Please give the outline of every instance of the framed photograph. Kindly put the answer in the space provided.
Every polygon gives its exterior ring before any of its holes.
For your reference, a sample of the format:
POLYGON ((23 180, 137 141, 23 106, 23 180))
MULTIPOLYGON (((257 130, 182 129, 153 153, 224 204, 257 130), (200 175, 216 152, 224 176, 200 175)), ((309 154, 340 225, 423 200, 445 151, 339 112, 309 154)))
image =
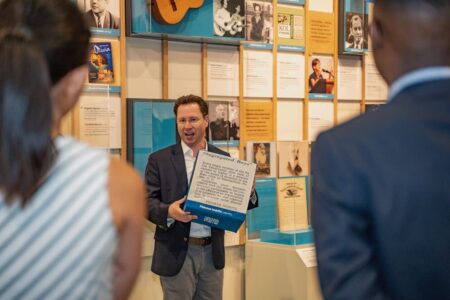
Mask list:
POLYGON ((246 15, 247 27, 246 40, 251 41, 269 43, 273 43, 273 8, 272 1, 246 1, 246 15))
POLYGON ((206 133, 208 141, 215 146, 232 146, 236 147, 239 146, 239 131, 240 127, 239 122, 239 105, 237 101, 233 102, 223 101, 208 101, 209 119, 209 126, 206 133))
POLYGON ((214 4, 213 8, 214 12, 214 35, 222 37, 236 37, 245 38, 245 0, 214 0, 214 4))
POLYGON ((281 177, 306 176, 309 176, 309 146, 308 141, 285 141, 281 142, 278 142, 277 146, 278 156, 278 176, 281 177))
POLYGON ((367 0, 344 0, 339 2, 339 54, 346 54, 361 55, 369 49, 368 40, 369 23, 368 20, 368 7, 367 0))
POLYGON ((247 160, 256 164, 256 177, 276 177, 276 142, 260 141, 262 142, 247 142, 247 160))
POLYGON ((114 35, 119 32, 120 26, 120 0, 77 0, 77 3, 80 10, 85 12, 85 16, 87 21, 93 32, 100 34, 110 35, 114 35))
POLYGON ((308 83, 308 87, 309 97, 312 99, 333 99, 333 90, 335 81, 334 68, 334 61, 332 56, 322 55, 312 55, 309 62, 308 83))

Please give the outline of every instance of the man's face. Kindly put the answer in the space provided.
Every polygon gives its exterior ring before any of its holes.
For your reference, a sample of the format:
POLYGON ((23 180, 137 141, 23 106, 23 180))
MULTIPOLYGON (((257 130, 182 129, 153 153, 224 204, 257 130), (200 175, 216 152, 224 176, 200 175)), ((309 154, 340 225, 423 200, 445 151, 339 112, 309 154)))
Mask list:
POLYGON ((150 14, 151 12, 151 0, 146 0, 146 8, 148 13, 150 14))
POLYGON ((362 28, 362 23, 360 18, 357 18, 353 20, 351 29, 350 30, 355 40, 355 42, 359 42, 362 38, 363 31, 362 28))
POLYGON ((226 115, 226 110, 224 105, 218 105, 216 108, 216 118, 219 119, 225 119, 226 115))
POLYGON ((257 7, 256 5, 254 9, 255 15, 260 15, 261 13, 261 8, 258 4, 257 7))
POLYGON ((91 8, 93 12, 97 14, 99 13, 103 13, 106 9, 108 4, 108 0, 91 0, 91 8))
POLYGON ((197 103, 189 103, 191 104, 180 105, 177 110, 177 129, 180 137, 183 142, 191 148, 193 148, 201 145, 204 139, 207 126, 208 126, 208 116, 203 116, 197 103))

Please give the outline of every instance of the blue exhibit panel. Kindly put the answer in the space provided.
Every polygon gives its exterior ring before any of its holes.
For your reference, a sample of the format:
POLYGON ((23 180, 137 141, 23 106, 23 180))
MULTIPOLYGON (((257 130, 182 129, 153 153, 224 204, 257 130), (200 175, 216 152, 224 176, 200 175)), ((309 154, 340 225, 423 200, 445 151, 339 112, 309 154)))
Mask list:
POLYGON ((172 109, 173 109, 173 102, 165 101, 139 101, 134 103, 133 108, 133 163, 142 175, 144 175, 148 157, 151 153, 173 144, 176 142, 176 124, 172 109))
POLYGON ((256 190, 258 194, 258 208, 254 209, 248 211, 247 216, 247 225, 249 234, 252 233, 258 232, 265 229, 277 229, 276 198, 276 178, 257 178, 256 183, 256 190))

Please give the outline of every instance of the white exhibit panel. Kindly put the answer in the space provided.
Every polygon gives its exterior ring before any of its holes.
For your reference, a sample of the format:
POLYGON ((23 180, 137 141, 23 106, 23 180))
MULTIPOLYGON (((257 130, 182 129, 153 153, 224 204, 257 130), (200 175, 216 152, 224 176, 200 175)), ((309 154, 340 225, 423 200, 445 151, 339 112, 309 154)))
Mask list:
POLYGON ((273 56, 270 51, 256 50, 244 50, 244 97, 254 97, 271 98, 273 95, 273 56))
POLYGON ((277 100, 277 141, 296 141, 303 140, 303 101, 285 100, 277 100))
POLYGON ((169 77, 169 99, 176 99, 181 96, 189 94, 202 95, 202 77, 201 73, 202 71, 201 67, 202 53, 200 44, 175 42, 169 42, 169 65, 168 69, 169 77))
POLYGON ((127 98, 133 98, 162 99, 162 78, 161 41, 147 39, 127 38, 126 48, 127 84, 127 98))
POLYGON ((339 101, 338 104, 337 117, 337 121, 339 124, 347 121, 360 115, 361 107, 360 103, 359 102, 339 101))
POLYGON ((120 97, 117 95, 112 96, 106 95, 85 95, 80 98, 79 106, 80 116, 79 120, 80 138, 81 140, 97 147, 109 149, 121 149, 121 112, 120 97))
POLYGON ((333 13, 333 0, 309 0, 309 10, 312 11, 322 12, 329 13, 333 13))
POLYGON ((295 99, 304 98, 305 90, 305 81, 304 77, 305 63, 305 57, 303 53, 292 53, 278 52, 277 59, 277 94, 278 98, 293 98, 295 99))
POLYGON ((331 128, 334 124, 333 119, 333 103, 329 101, 309 101, 309 115, 308 119, 309 137, 309 141, 315 141, 317 137, 321 132, 331 128))
POLYGON ((208 68, 207 67, 208 96, 218 96, 239 97, 239 52, 237 47, 223 46, 212 46, 208 46, 207 64, 208 68))
POLYGON ((384 80, 381 76, 376 66, 372 53, 368 52, 365 56, 365 97, 366 101, 386 100, 388 93, 388 87, 384 80))
POLYGON ((338 99, 346 100, 350 100, 361 101, 362 97, 362 60, 358 57, 348 57, 343 58, 339 58, 338 63, 338 99))

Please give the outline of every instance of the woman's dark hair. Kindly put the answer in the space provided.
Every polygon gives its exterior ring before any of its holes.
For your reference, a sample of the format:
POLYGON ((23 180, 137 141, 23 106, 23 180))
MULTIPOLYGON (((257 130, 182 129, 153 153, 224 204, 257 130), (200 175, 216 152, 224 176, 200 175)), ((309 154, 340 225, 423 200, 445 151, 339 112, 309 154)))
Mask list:
POLYGON ((82 15, 74 4, 67 0, 2 0, 0 4, 0 190, 8 204, 18 199, 24 206, 45 178, 56 157, 56 153, 52 139, 53 117, 50 93, 51 87, 72 70, 86 63, 90 33, 82 15))
POLYGON ((201 112, 204 117, 208 115, 208 106, 205 100, 202 98, 198 96, 190 94, 191 95, 187 95, 179 97, 175 103, 173 111, 174 111, 175 116, 177 116, 178 107, 181 105, 193 104, 193 103, 198 105, 201 112))

